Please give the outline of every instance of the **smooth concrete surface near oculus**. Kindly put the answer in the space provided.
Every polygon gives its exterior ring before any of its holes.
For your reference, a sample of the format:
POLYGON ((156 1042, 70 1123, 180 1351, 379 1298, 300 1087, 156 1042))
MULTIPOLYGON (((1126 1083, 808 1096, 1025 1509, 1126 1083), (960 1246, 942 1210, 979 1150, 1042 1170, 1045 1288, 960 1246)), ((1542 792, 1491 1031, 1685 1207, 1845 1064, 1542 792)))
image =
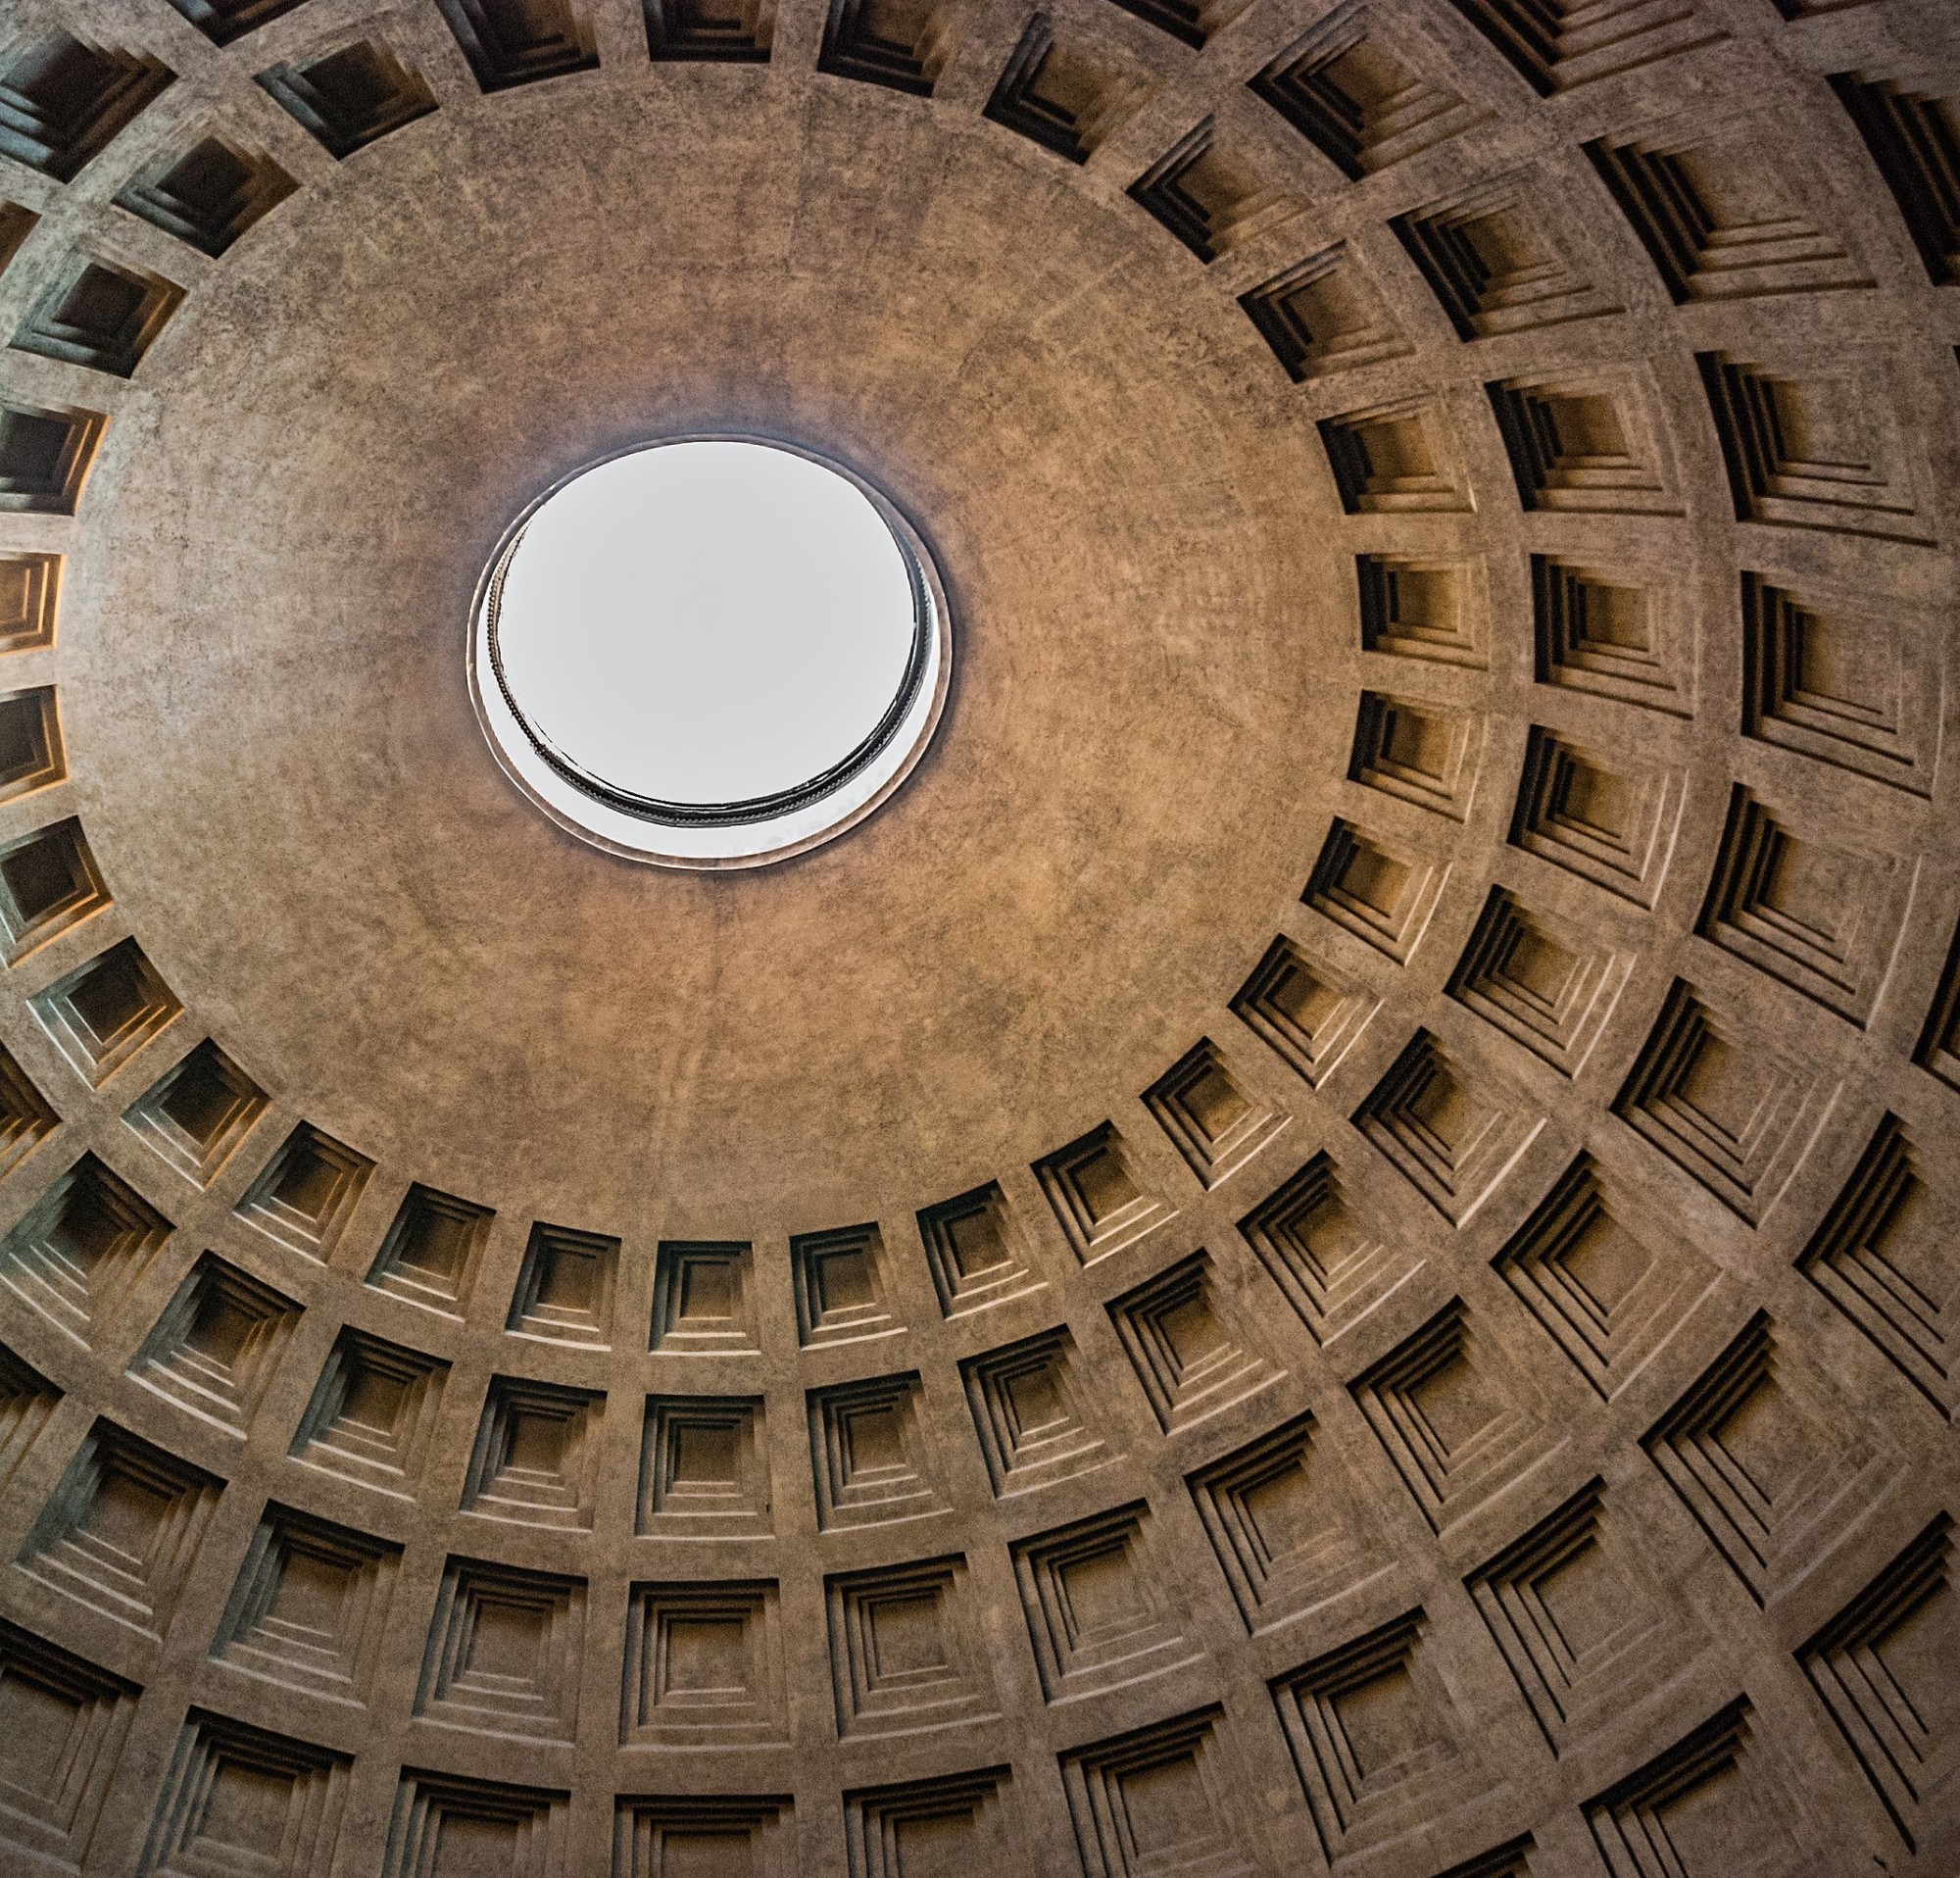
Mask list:
MULTIPOLYGON (((0 0, 0 1871, 355 1878, 1866 1878, 1960 1870, 1960 1607, 1951 1582, 1960 1200, 1960 829, 1954 749, 1960 376, 1960 9, 1903 0, 0 0), (474 609, 544 498, 665 447, 747 439, 844 474, 924 574, 940 661, 905 762, 836 824, 689 867, 650 818, 615 843, 518 784, 484 733, 474 609)), ((693 793, 650 772, 610 781, 696 808, 797 787, 862 742, 861 722, 693 793)), ((733 501, 687 540, 703 579, 750 584, 778 534, 768 503, 733 501)))

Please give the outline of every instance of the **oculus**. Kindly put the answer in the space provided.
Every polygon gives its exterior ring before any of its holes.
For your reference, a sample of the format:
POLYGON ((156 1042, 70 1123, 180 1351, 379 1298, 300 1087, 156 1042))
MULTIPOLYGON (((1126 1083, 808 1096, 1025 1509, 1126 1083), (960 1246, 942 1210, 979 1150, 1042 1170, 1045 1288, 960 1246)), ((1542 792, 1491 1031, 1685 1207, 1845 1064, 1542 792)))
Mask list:
POLYGON ((808 850, 861 822, 899 787, 923 753, 944 708, 951 664, 950 620, 943 590, 922 541, 890 501, 850 470, 790 444, 743 436, 692 436, 645 444, 581 467, 532 502, 508 529, 479 585, 473 612, 468 674, 477 715, 502 767, 538 808, 577 836, 612 852, 675 867, 721 868, 760 865, 808 850))

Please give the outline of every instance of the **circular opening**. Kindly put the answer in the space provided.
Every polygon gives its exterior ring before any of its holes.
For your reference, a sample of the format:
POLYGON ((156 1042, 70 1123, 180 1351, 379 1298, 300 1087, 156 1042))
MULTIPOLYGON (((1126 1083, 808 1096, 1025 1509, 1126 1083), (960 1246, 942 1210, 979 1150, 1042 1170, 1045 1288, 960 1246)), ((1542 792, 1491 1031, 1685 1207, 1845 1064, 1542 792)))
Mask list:
POLYGON ((745 437, 662 441, 612 457, 566 477, 514 522, 486 572, 475 608, 470 677, 480 718, 502 765, 541 808, 578 834, 609 849, 678 866, 748 866, 802 851, 841 832, 876 808, 911 768, 939 718, 949 664, 945 600, 920 541, 888 501, 844 469, 788 446, 745 437))

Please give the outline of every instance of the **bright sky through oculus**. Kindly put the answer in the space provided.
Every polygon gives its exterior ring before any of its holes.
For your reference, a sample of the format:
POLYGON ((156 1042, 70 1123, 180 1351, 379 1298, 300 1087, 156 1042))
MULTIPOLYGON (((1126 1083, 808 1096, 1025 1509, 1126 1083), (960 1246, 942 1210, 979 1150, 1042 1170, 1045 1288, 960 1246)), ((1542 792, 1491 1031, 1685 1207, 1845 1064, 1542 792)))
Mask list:
POLYGON ((921 545, 891 505, 850 475, 795 449, 740 438, 695 438, 650 446, 605 460, 568 478, 513 527, 479 600, 470 670, 480 717, 505 766, 555 817, 611 847, 682 865, 745 865, 802 849, 862 817, 913 765, 944 703, 948 642, 943 600, 921 545))

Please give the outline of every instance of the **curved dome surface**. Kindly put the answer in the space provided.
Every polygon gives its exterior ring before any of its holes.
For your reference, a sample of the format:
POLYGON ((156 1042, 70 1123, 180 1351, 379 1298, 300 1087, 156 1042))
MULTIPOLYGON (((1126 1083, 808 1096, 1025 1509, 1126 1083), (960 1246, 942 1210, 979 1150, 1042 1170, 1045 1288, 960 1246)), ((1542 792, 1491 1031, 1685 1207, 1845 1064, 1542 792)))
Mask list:
POLYGON ((1960 283, 1960 15, 1911 0, 0 0, 0 1868, 325 1878, 926 1878, 935 1873, 1690 1878, 1950 1870, 1960 1851, 1960 1606, 1949 1584, 1960 1064, 1960 871, 1951 756, 1960 283), (574 840, 508 781, 477 728, 466 670, 473 594, 512 519, 575 468, 649 440, 771 437, 861 475, 927 543, 958 624, 944 718, 905 785, 836 842, 752 872, 666 872, 574 840))

